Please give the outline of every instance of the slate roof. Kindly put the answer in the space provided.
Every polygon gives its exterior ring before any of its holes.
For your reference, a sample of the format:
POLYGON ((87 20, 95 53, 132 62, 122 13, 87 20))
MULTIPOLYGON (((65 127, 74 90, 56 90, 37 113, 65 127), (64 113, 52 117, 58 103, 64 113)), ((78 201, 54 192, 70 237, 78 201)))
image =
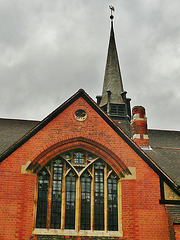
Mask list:
POLYGON ((174 224, 179 224, 180 222, 180 206, 176 205, 170 205, 165 207, 167 208, 171 218, 174 224))
POLYGON ((36 126, 39 122, 39 121, 22 120, 12 119, 4 119, 0 118, 0 155, 11 146, 21 138, 31 129, 36 126))
POLYGON ((148 156, 152 158, 167 175, 174 181, 177 186, 180 186, 180 131, 176 131, 156 130, 148 130, 148 133, 150 142, 150 146, 153 150, 144 150, 148 156))

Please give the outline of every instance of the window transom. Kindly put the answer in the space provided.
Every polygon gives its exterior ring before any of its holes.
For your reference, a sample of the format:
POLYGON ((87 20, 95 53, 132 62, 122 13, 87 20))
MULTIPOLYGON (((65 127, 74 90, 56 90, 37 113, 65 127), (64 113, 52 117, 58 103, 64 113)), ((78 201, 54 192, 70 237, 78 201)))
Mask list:
POLYGON ((76 233, 86 231, 90 234, 97 231, 113 232, 120 230, 119 212, 118 187, 120 181, 116 173, 107 163, 96 155, 83 149, 72 149, 74 150, 64 152, 58 155, 47 163, 38 173, 38 189, 36 210, 36 229, 58 229, 62 235, 63 230, 75 231, 76 233))

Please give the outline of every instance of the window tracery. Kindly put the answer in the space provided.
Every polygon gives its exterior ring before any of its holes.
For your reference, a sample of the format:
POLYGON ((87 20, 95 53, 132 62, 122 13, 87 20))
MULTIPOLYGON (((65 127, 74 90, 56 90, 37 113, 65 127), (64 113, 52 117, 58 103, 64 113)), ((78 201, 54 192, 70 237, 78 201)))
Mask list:
POLYGON ((120 223, 118 220, 118 185, 119 179, 117 175, 107 163, 97 156, 89 152, 82 149, 73 149, 73 150, 65 152, 57 156, 50 161, 42 168, 38 174, 38 193, 36 221, 36 228, 68 230, 74 230, 77 232, 86 230, 87 231, 118 231, 120 223))

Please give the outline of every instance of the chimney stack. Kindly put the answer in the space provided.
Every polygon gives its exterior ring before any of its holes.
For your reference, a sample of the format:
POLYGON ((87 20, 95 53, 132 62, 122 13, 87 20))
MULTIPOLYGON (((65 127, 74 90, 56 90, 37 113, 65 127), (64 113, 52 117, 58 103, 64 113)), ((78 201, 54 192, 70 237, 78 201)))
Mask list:
POLYGON ((141 147, 149 147, 149 140, 147 126, 147 119, 145 115, 145 108, 141 106, 134 106, 132 110, 132 120, 131 124, 132 132, 132 138, 137 145, 141 147))

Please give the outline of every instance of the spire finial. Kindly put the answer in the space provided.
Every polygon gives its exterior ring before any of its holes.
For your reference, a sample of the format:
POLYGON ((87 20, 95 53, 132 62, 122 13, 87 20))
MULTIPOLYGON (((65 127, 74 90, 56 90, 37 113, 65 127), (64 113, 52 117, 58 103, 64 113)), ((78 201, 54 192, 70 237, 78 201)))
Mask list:
POLYGON ((115 12, 115 10, 114 6, 110 5, 109 7, 111 11, 110 19, 113 20, 114 18, 113 14, 112 14, 114 10, 115 12))

